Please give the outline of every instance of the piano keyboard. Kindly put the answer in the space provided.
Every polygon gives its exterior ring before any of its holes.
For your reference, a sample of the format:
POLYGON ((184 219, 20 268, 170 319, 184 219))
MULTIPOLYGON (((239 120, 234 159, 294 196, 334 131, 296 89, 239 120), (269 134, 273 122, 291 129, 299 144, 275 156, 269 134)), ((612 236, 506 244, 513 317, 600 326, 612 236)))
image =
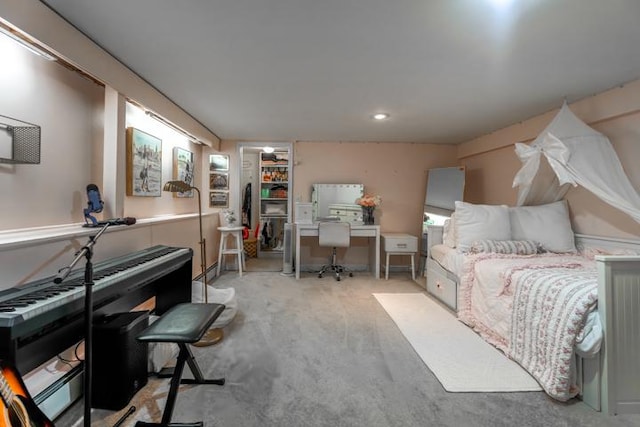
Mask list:
MULTIPOLYGON (((85 304, 84 265, 79 265, 60 283, 53 282, 63 276, 53 276, 22 285, 0 291, 0 359, 14 366, 22 372, 30 371, 81 340, 85 331, 85 304)), ((92 313, 95 318, 106 315, 130 310, 152 297, 155 297, 155 310, 159 315, 177 303, 191 301, 192 263, 193 251, 189 248, 180 248, 158 245, 132 253, 94 264, 92 295, 92 313)))
MULTIPOLYGON (((22 288, 15 288, 7 290, 6 294, 0 296, 0 327, 9 327, 77 300, 84 299, 85 292, 84 283, 84 268, 75 270, 61 284, 54 284, 53 278, 22 288)), ((149 252, 144 251, 133 258, 129 256, 122 262, 121 258, 105 262, 94 266, 93 282, 94 280, 93 293, 105 288, 113 284, 118 283, 142 271, 149 271, 182 254, 190 251, 191 249, 160 246, 149 252)))

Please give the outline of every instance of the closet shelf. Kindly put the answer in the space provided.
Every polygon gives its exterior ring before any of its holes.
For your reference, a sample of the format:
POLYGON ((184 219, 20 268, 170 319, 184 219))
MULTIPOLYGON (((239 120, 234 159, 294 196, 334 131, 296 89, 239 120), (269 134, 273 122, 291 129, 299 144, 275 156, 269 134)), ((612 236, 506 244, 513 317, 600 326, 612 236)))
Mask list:
POLYGON ((260 253, 281 253, 284 245, 284 232, 285 224, 290 221, 290 181, 288 152, 276 152, 271 155, 262 154, 260 158, 260 197, 259 201, 260 225, 262 232, 259 248, 260 253), (276 161, 270 159, 278 159, 276 161))

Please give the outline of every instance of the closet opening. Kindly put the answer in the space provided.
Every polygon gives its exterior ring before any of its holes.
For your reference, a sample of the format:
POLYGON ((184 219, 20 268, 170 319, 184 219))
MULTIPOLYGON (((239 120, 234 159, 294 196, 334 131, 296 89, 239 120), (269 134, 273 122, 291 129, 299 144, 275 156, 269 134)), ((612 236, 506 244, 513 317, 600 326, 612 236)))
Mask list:
POLYGON ((244 142, 238 144, 240 168, 239 188, 241 221, 249 230, 249 235, 245 242, 247 271, 279 271, 287 273, 293 264, 292 249, 292 200, 293 156, 291 143, 280 143, 244 142))

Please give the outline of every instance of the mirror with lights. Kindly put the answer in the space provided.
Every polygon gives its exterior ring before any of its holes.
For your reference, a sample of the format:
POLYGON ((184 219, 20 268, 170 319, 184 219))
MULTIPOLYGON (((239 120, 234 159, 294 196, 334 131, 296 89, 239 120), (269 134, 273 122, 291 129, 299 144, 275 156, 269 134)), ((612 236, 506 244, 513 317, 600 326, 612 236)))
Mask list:
POLYGON ((323 184, 317 183, 312 185, 312 192, 311 199, 312 203, 313 221, 319 221, 323 219, 332 219, 362 224, 362 208, 354 202, 364 195, 364 184, 323 184))

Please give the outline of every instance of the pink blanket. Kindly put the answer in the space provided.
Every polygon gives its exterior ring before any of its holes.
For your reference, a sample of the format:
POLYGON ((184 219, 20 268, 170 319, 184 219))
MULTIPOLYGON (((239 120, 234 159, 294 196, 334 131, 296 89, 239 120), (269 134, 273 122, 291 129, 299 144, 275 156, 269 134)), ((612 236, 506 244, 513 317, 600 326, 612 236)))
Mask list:
POLYGON ((576 339, 583 326, 588 312, 594 308, 597 301, 597 276, 594 263, 582 257, 550 254, 526 256, 491 254, 470 255, 465 262, 460 285, 460 297, 459 318, 478 332, 487 340, 525 368, 541 385, 550 396, 564 402, 579 393, 572 378, 572 364, 576 339))

